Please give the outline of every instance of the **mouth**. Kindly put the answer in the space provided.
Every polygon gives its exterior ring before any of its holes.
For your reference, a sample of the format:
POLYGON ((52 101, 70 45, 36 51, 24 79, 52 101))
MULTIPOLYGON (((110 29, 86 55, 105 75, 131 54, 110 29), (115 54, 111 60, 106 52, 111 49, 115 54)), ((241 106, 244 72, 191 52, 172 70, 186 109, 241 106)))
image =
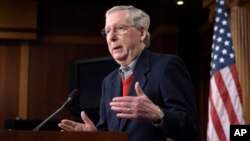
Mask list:
POLYGON ((116 46, 115 48, 114 46, 112 50, 114 51, 118 51, 122 49, 122 46, 116 46))

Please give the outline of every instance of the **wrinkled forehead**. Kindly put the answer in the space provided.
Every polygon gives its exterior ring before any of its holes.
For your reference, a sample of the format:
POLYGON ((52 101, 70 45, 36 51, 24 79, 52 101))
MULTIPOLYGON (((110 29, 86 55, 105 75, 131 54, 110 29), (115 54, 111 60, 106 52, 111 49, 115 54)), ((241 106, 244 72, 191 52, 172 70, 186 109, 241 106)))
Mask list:
POLYGON ((131 23, 128 10, 116 10, 118 11, 113 11, 110 13, 106 15, 106 20, 105 27, 109 26, 113 26, 117 24, 127 24, 131 23))

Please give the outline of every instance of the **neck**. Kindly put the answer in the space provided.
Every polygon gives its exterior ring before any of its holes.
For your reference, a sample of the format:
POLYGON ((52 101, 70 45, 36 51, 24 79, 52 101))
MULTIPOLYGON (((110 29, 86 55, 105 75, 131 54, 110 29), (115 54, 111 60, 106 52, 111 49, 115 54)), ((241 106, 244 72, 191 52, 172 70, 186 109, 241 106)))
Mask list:
POLYGON ((127 67, 135 60, 139 57, 142 52, 144 48, 141 50, 140 51, 137 55, 132 58, 128 58, 127 60, 122 60, 120 61, 121 60, 116 60, 116 61, 119 65, 123 67, 127 67))

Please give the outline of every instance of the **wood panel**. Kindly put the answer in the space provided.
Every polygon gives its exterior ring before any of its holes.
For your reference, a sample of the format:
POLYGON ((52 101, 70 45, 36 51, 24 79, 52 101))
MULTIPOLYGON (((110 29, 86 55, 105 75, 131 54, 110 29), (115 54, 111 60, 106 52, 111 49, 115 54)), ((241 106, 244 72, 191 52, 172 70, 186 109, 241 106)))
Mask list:
POLYGON ((249 109, 250 105, 250 86, 249 88, 250 82, 250 77, 249 73, 250 67, 250 47, 249 49, 250 43, 250 13, 250 2, 249 0, 248 4, 240 6, 241 7, 233 7, 231 11, 231 16, 232 20, 231 24, 232 30, 232 34, 234 46, 236 61, 236 62, 241 88, 243 103, 243 108, 244 116, 246 124, 250 124, 250 113, 249 109))
POLYGON ((8 132, 10 131, 0 131, 0 140, 4 140, 4 141, 8 140, 15 141, 34 141, 32 140, 41 141, 87 141, 128 141, 128 134, 124 132, 64 132, 50 131, 38 132, 18 131, 14 131, 8 132))
POLYGON ((27 42, 22 42, 20 46, 20 68, 19 75, 20 73, 19 90, 19 104, 18 108, 19 110, 18 114, 20 118, 27 119, 27 112, 28 94, 28 85, 29 61, 29 43, 27 42))
MULTIPOLYGON (((70 63, 75 60, 78 59, 92 58, 100 56, 105 56, 109 55, 106 45, 79 45, 69 44, 37 43, 32 43, 30 49, 30 58, 29 81, 28 114, 28 119, 43 119, 56 110, 66 99, 70 91, 70 63)), ((55 117, 56 118, 68 117, 66 109, 63 113, 55 117)))
POLYGON ((6 39, 31 40, 36 39, 37 18, 37 5, 35 1, 27 1, 5 0, 1 0, 0 3, 0 39, 6 39))
POLYGON ((5 43, 1 42, 0 45, 0 129, 3 129, 4 125, 4 120, 7 119, 13 119, 17 117, 18 115, 18 106, 19 76, 19 67, 20 69, 19 62, 19 54, 20 50, 19 47, 19 43, 5 43))

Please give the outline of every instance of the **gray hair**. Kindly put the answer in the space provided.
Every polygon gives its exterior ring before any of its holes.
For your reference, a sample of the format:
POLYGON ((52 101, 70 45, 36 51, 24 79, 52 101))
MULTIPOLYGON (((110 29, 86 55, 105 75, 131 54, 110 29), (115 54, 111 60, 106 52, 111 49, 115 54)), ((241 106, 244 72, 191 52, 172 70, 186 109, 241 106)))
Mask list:
POLYGON ((150 42, 150 34, 148 30, 150 25, 150 19, 149 15, 140 9, 134 7, 134 6, 129 5, 127 6, 115 6, 110 9, 106 12, 106 19, 108 15, 116 11, 123 10, 128 10, 131 24, 133 24, 136 28, 140 28, 142 27, 146 29, 147 33, 146 37, 144 41, 144 42, 147 48, 148 46, 149 48, 150 42))

